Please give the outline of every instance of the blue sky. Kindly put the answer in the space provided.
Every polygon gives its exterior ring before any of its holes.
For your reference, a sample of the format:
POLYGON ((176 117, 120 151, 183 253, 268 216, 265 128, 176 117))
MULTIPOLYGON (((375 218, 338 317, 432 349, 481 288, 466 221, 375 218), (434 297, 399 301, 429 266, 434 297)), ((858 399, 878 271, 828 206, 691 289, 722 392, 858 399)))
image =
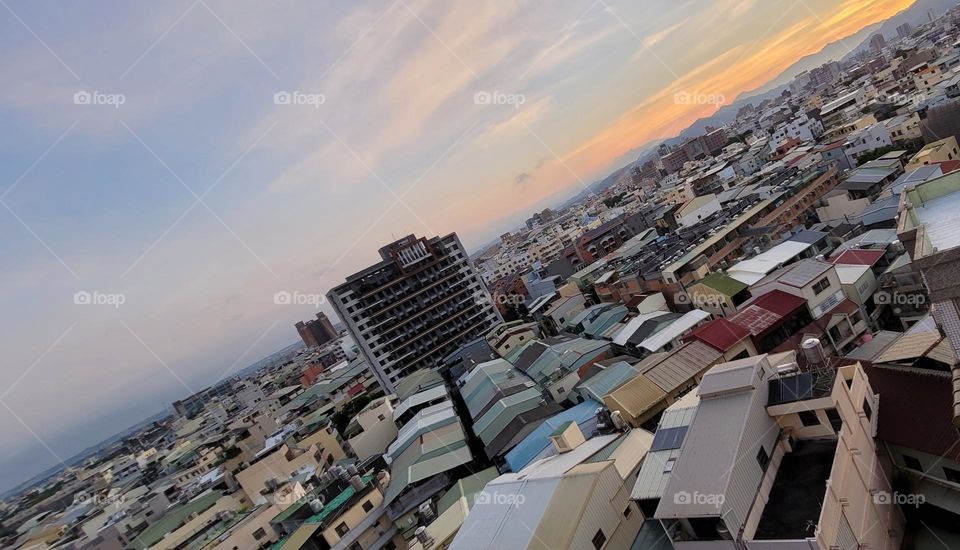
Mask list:
POLYGON ((716 1, 440 2, 405 0, 349 3, 224 1, 49 3, 3 0, 0 5, 0 211, 0 307, 0 339, 6 358, 0 369, 0 463, 9 486, 295 340, 294 322, 313 315, 312 307, 275 305, 275 291, 321 293, 375 258, 377 247, 407 232, 433 236, 457 230, 467 247, 478 245, 610 171, 615 160, 639 145, 674 133, 714 107, 672 104, 676 91, 721 94, 730 99, 769 80, 800 57, 896 12, 910 1, 716 1), (77 291, 124 295, 122 306, 74 304, 77 291), (277 91, 323 96, 323 105, 275 105, 277 91), (475 104, 475 93, 521 94, 522 104, 475 104), (99 93, 105 104, 75 104, 76 93, 99 93))

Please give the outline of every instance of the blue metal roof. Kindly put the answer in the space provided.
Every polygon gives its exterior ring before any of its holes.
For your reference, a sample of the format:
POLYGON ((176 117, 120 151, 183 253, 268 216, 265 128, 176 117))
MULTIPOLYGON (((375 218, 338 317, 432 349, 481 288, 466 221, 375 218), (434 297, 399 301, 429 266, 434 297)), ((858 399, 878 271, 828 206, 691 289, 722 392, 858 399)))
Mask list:
POLYGON ((559 426, 570 421, 576 421, 586 437, 590 436, 596 426, 596 409, 603 406, 594 400, 588 400, 555 415, 546 420, 511 450, 505 457, 507 465, 511 471, 518 472, 529 464, 541 457, 551 444, 548 436, 559 426))

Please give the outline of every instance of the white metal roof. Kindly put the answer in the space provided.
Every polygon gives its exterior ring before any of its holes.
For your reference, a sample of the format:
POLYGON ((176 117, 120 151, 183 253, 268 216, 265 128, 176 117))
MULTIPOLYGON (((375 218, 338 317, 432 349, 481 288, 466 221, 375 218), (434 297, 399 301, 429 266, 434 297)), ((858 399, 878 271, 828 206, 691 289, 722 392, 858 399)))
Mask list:
POLYGON ((400 404, 394 411, 394 419, 399 418, 404 414, 412 407, 442 398, 448 394, 445 385, 440 385, 414 394, 403 401, 400 404))
POLYGON ((643 323, 651 319, 667 314, 669 312, 663 311, 655 311, 653 312, 639 315, 630 320, 614 338, 613 341, 616 345, 625 346, 630 337, 638 330, 643 323))
POLYGON ((668 343, 677 338, 701 322, 709 318, 711 314, 703 310, 695 309, 688 312, 661 330, 657 332, 640 343, 639 347, 642 347, 652 352, 656 352, 668 343))
POLYGON ((752 258, 739 262, 731 267, 727 272, 728 276, 750 286, 763 278, 763 277, 810 248, 813 244, 794 241, 786 241, 752 258))

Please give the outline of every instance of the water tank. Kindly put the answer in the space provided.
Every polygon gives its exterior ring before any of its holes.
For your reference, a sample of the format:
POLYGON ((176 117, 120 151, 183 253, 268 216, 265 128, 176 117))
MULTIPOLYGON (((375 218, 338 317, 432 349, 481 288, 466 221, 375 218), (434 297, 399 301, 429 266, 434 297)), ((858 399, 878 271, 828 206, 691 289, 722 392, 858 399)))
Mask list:
POLYGON ((429 548, 433 546, 434 542, 432 538, 427 531, 425 527, 421 526, 415 530, 415 535, 417 539, 421 544, 425 548, 429 548))
POLYGON ((349 464, 347 468, 347 472, 352 476, 357 475, 359 474, 359 470, 355 464, 349 464))
POLYGON ((310 501, 309 505, 311 510, 314 514, 321 512, 324 506, 324 502, 319 498, 315 498, 310 501))
POLYGON ((814 366, 822 366, 825 362, 826 357, 821 342, 816 338, 808 338, 802 342, 802 351, 809 365, 814 366))
POLYGON ((350 483, 354 490, 358 492, 365 487, 365 483, 359 475, 355 475, 349 478, 350 483))
POLYGON ((419 505, 418 512, 424 523, 428 523, 432 522, 436 518, 436 514, 432 506, 432 502, 429 500, 419 505))

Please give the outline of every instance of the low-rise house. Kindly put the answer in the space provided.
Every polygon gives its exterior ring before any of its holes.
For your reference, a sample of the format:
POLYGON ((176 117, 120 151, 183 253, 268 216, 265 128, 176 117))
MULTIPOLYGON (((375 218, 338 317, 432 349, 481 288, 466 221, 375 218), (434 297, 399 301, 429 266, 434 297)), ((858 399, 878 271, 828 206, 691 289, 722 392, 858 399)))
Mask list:
POLYGON ((960 159, 960 147, 955 137, 950 136, 926 145, 910 159, 905 168, 908 172, 924 166, 940 162, 956 160, 960 159))
POLYGON ((717 272, 709 274, 687 288, 687 295, 689 299, 689 303, 698 308, 717 316, 724 316, 735 313, 738 306, 748 299, 749 295, 747 289, 749 285, 724 273, 717 272))
POLYGON ((553 548, 627 548, 635 540, 643 522, 643 516, 629 498, 639 467, 652 441, 652 434, 641 430, 630 430, 621 434, 599 435, 586 440, 574 421, 558 427, 551 436, 559 454, 534 462, 519 472, 505 474, 493 480, 476 496, 474 505, 454 540, 451 549, 531 548, 545 550, 553 548))
POLYGON ((723 354, 701 341, 692 341, 684 345, 672 353, 659 353, 650 356, 636 365, 641 373, 604 397, 604 402, 611 411, 618 411, 626 422, 635 427, 642 427, 682 396, 698 383, 704 373, 723 360, 723 354))
POLYGON ((370 402, 353 418, 345 430, 347 443, 359 460, 363 461, 375 455, 383 454, 397 435, 397 427, 393 420, 395 411, 389 399, 385 397, 381 397, 370 402))

